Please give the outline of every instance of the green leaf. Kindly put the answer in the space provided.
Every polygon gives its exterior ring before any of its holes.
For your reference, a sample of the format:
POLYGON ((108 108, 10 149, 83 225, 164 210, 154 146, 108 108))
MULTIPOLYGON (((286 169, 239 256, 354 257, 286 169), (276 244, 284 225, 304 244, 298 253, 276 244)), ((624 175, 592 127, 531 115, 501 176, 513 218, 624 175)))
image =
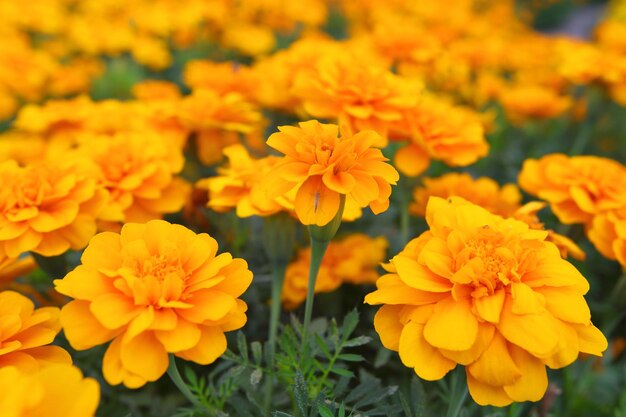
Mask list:
POLYGON ((319 404, 318 407, 319 415, 320 413, 321 417, 334 417, 334 415, 330 410, 329 408, 322 404, 319 404))
POLYGON ((307 416, 306 410, 308 406, 308 391, 306 382, 301 372, 297 371, 294 378, 294 397, 299 411, 302 416, 307 416))
POLYGON ((316 334, 315 335, 315 341, 320 349, 328 359, 332 359, 333 355, 330 352, 326 344, 326 343, 320 335, 316 334))
POLYGON ((356 354, 344 353, 346 354, 339 354, 337 358, 344 361, 351 362, 359 362, 364 360, 365 359, 363 356, 356 354))
POLYGON ((255 341, 251 343, 250 347, 251 349, 254 362, 257 365, 261 365, 261 364, 263 357, 263 351, 261 343, 257 341, 255 341))
POLYGON ((245 335, 243 332, 239 331, 237 334, 237 343, 239 351, 240 354, 245 363, 249 362, 249 360, 247 342, 245 335))
POLYGON ((359 315, 356 308, 349 313, 345 316, 343 323, 343 341, 347 340, 356 328, 358 324, 359 319, 359 315))
POLYGON ((273 417, 294 417, 290 414, 279 411, 274 411, 273 413, 273 417))
POLYGON ((368 343, 372 340, 372 338, 367 336, 358 336, 358 337, 348 340, 342 343, 342 347, 353 347, 360 346, 364 345, 368 343))
POLYGON ((250 377, 250 381, 251 385, 255 386, 255 385, 259 384, 263 376, 263 371, 260 369, 256 369, 251 373, 250 377))
POLYGON ((341 376, 352 377, 354 374, 350 371, 344 368, 333 366, 330 370, 330 372, 341 376))

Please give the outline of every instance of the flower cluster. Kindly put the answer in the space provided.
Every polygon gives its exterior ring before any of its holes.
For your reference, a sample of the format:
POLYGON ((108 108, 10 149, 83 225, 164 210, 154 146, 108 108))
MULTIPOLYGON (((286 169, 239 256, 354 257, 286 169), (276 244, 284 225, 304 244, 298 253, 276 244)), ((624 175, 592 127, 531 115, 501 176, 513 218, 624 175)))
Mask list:
POLYGON ((523 222, 494 215, 482 208, 459 198, 443 199, 433 196, 427 205, 426 218, 431 229, 410 242, 405 249, 393 258, 386 274, 377 280, 377 290, 365 297, 368 304, 383 304, 376 315, 374 324, 384 346, 398 352, 404 365, 413 368, 420 377, 429 380, 440 379, 459 364, 465 367, 470 394, 478 404, 503 406, 515 401, 537 401, 544 396, 548 383, 545 367, 560 368, 572 363, 581 351, 599 356, 607 347, 607 341, 600 331, 591 324, 589 309, 583 297, 590 285, 573 266, 561 258, 556 246, 546 241, 547 232, 533 229, 523 222))

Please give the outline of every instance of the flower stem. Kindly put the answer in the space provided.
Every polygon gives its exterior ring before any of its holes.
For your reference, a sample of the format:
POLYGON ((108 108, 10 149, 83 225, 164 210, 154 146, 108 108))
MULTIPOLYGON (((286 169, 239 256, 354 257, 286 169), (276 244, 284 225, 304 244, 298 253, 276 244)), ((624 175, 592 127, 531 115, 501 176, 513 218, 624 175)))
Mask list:
MULTIPOLYGON (((285 274, 287 264, 286 262, 276 261, 273 264, 272 288, 269 332, 268 338, 269 360, 268 367, 273 368, 277 333, 280 316, 281 305, 280 300, 285 274)), ((267 376, 265 383, 265 396, 264 401, 265 409, 270 412, 269 407, 270 407, 273 384, 274 382, 272 376, 267 376)))
POLYGON ((322 260, 330 241, 321 241, 311 238, 311 256, 307 290, 307 296, 305 306, 305 313, 303 327, 301 351, 304 352, 308 342, 309 327, 311 320, 313 305, 315 284, 322 260))
POLYGON ((186 398, 196 407, 202 407, 202 404, 192 392, 183 380, 178 370, 176 363, 175 356, 170 354, 169 360, 169 364, 168 368, 167 373, 170 378, 182 394, 186 398))
POLYGON ((453 371, 451 383, 449 404, 448 405, 448 409, 446 413, 446 417, 458 417, 459 414, 462 408, 468 393, 467 385, 464 379, 464 372, 463 368, 459 367, 453 371))

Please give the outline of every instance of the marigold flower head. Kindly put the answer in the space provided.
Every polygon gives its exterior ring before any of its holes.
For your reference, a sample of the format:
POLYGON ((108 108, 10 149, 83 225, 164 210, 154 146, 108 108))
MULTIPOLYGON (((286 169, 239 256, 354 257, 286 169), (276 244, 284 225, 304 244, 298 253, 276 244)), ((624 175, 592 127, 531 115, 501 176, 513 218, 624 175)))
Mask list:
POLYGON ((97 381, 92 378, 83 378, 82 372, 76 367, 68 363, 51 365, 34 372, 26 372, 14 366, 4 366, 0 368, 0 407, 5 417, 91 417, 95 416, 100 396, 100 390, 97 381))
POLYGON ((515 123, 520 123, 529 119, 545 119, 558 117, 571 107, 572 101, 569 97, 561 95, 553 89, 547 87, 536 85, 520 85, 518 86, 512 86, 503 90, 500 96, 500 100, 506 111, 508 117, 515 123))
POLYGON ((0 163, 0 177, 4 181, 0 190, 0 252, 14 258, 27 251, 32 251, 45 256, 53 256, 61 254, 71 248, 77 250, 83 248, 96 231, 96 217, 106 200, 107 192, 98 185, 98 169, 86 159, 74 158, 70 161, 45 161, 24 167, 11 160, 0 163))
POLYGON ((348 200, 353 200, 360 207, 369 206, 376 215, 388 208, 391 185, 395 185, 399 177, 397 172, 387 161, 380 150, 371 147, 380 140, 380 135, 373 131, 363 131, 353 135, 343 135, 338 138, 339 130, 338 125, 322 124, 315 120, 299 123, 299 127, 289 126, 280 126, 279 131, 269 137, 267 144, 285 155, 267 175, 266 189, 269 197, 275 198, 297 189, 294 203, 297 216, 303 224, 323 226, 329 223, 339 211, 341 196, 345 195, 348 200))
POLYGON ((457 196, 482 207, 494 214, 505 216, 509 216, 519 208, 522 196, 519 190, 515 184, 508 184, 501 186, 491 178, 486 177, 474 178, 466 173, 449 173, 440 177, 434 178, 426 178, 422 179, 423 186, 416 187, 413 193, 414 201, 410 206, 411 213, 420 216, 424 216, 429 198, 433 196, 444 198, 457 196))
POLYGON ((333 56, 322 60, 311 70, 302 72, 296 79, 293 89, 293 94, 301 99, 305 112, 314 117, 338 120, 339 125, 349 127, 354 132, 365 130, 373 130, 380 134, 382 139, 377 142, 376 146, 385 147, 389 130, 393 124, 402 120, 403 112, 414 107, 417 103, 422 87, 421 83, 397 76, 383 68, 356 62, 352 59, 340 59, 333 56))
POLYGON ((587 233, 590 240, 602 255, 610 259, 618 261, 622 266, 626 267, 626 205, 623 208, 602 213, 595 216, 588 228, 587 233))
POLYGON ((165 213, 178 212, 183 206, 190 189, 189 184, 175 175, 182 170, 185 161, 181 151, 177 144, 170 143, 162 137, 152 132, 137 133, 133 132, 124 132, 113 136, 103 135, 87 135, 83 137, 79 152, 87 156, 99 166, 102 173, 100 183, 109 193, 109 198, 98 219, 109 222, 143 222, 161 217, 165 213))
POLYGON ((610 159, 592 156, 579 156, 569 157, 563 154, 551 154, 538 159, 529 159, 524 162, 518 181, 523 190, 548 202, 552 210, 562 223, 568 224, 579 223, 589 223, 596 214, 626 206, 626 167, 610 159))
POLYGON ((538 401, 545 393, 548 383, 545 367, 560 368, 572 363, 581 352, 601 356, 607 345, 605 337, 591 322, 589 309, 583 296, 589 289, 589 283, 572 265, 562 259, 556 246, 545 241, 548 232, 532 229, 522 222, 497 216, 460 198, 443 199, 433 196, 428 203, 426 217, 430 230, 410 242, 405 249, 392 259, 387 274, 378 279, 376 291, 366 296, 366 304, 383 304, 376 315, 374 325, 385 347, 398 351, 404 365, 414 369, 418 376, 428 380, 438 380, 459 364, 465 367, 470 394, 478 404, 504 406, 514 401, 538 401))
POLYGON ((71 357, 66 351, 59 347, 50 345, 60 330, 61 326, 59 320, 59 309, 55 307, 44 307, 35 309, 33 302, 25 296, 13 291, 1 291, 0 296, 0 320, 2 331, 0 335, 0 369, 9 366, 14 366, 26 371, 31 372, 50 364, 59 363, 71 364, 71 357))
MULTIPOLYGON (((378 277, 377 266, 384 260, 388 243, 384 237, 372 238, 364 234, 356 233, 336 241, 331 241, 320 266, 320 271, 315 284, 315 293, 331 292, 338 288, 342 283, 347 283, 360 285, 365 284, 373 284, 378 277)), ((281 298, 283 305, 290 310, 298 307, 306 298, 308 283, 308 273, 312 250, 308 247, 300 250, 295 260, 289 264, 286 270, 284 283, 281 298)))
POLYGON ((213 363, 226 349, 225 331, 241 328, 246 322, 246 304, 238 298, 251 283, 252 275, 243 259, 234 258, 228 253, 217 255, 217 242, 207 234, 196 234, 187 228, 160 220, 154 220, 144 224, 126 223, 119 234, 110 232, 100 233, 93 238, 81 257, 81 264, 62 279, 54 281, 57 291, 74 299, 62 308, 61 321, 66 336, 73 348, 83 350, 111 341, 104 356, 103 373, 107 382, 113 385, 122 383, 129 388, 136 388, 160 378, 168 367, 168 353, 201 364, 213 363))
POLYGON ((411 176, 419 175, 428 168, 431 158, 442 161, 451 166, 466 166, 487 155, 489 148, 484 132, 483 124, 478 115, 468 109, 453 105, 447 101, 433 96, 423 95, 420 100, 419 105, 404 113, 404 121, 394 126, 393 137, 400 139, 410 139, 409 143, 398 151, 394 159, 395 166, 406 175, 411 176))
MULTIPOLYGON (((236 62, 214 62, 206 60, 193 60, 186 63, 184 70, 183 77, 185 84, 194 90, 199 89, 207 89, 215 91, 221 95, 229 93, 237 93, 250 100, 254 99, 260 81, 254 71, 246 66, 236 62)), ((270 80, 263 80, 264 83, 270 80)))
POLYGON ((271 215, 283 210, 292 211, 293 207, 293 196, 280 196, 274 199, 269 199, 262 187, 264 178, 274 167, 280 159, 274 155, 259 159, 252 158, 244 146, 239 144, 226 147, 223 152, 229 160, 228 167, 218 168, 217 176, 201 180, 198 186, 208 188, 209 198, 207 206, 218 212, 225 212, 235 207, 237 216, 243 218, 255 215, 264 216, 271 215))

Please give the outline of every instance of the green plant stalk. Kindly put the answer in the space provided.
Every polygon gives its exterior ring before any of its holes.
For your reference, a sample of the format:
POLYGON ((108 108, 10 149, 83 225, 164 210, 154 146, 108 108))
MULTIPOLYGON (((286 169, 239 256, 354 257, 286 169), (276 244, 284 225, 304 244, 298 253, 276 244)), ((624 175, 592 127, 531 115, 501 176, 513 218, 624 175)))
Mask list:
POLYGON ((169 377, 186 399, 190 401, 194 406, 201 408, 202 404, 192 392, 183 380, 178 370, 176 363, 175 356, 171 354, 169 356, 169 363, 167 373, 169 377))
MULTIPOLYGON (((268 341, 269 357, 270 363, 267 365, 273 369, 277 333, 280 316, 281 306, 280 300, 285 274, 287 263, 282 261, 274 261, 273 269, 270 314, 270 319, 268 341)), ((270 413, 270 407, 274 378, 267 376, 265 383, 265 387, 264 408, 270 413)))
POLYGON ((459 367, 453 371, 450 393, 450 398, 446 415, 446 417, 458 417, 467 396, 468 392, 467 384, 464 380, 464 373, 462 367, 459 367))
POLYGON ((324 255, 331 240, 323 241, 318 240, 311 237, 311 256, 307 290, 307 296, 305 304, 305 312, 303 325, 301 350, 303 355, 308 344, 309 329, 311 320, 313 305, 315 285, 317 277, 322 261, 324 255))

